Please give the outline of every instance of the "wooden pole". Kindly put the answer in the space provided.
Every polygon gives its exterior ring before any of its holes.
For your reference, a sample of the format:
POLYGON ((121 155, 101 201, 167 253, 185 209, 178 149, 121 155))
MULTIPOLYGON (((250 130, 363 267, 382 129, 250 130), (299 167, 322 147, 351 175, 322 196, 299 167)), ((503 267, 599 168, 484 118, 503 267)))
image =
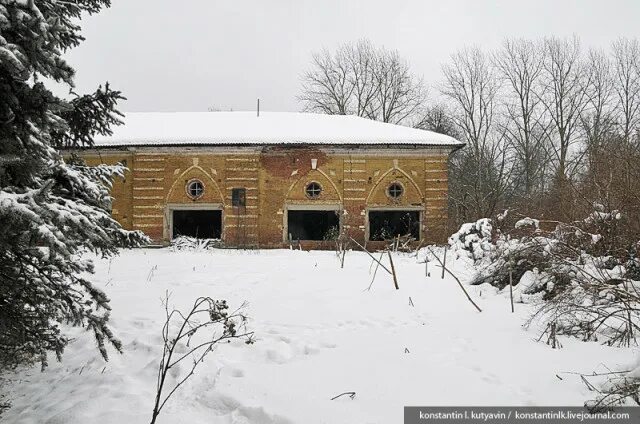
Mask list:
POLYGON ((446 260, 447 252, 448 249, 445 247, 444 253, 444 257, 442 265, 442 270, 441 279, 444 279, 445 273, 446 260))
POLYGON ((387 251, 389 258, 390 263, 393 279, 395 288, 398 290, 399 288, 398 281, 397 283, 397 278, 394 265, 392 258, 391 252, 389 250, 387 251))
POLYGON ((513 263, 511 258, 509 262, 510 264, 509 276, 510 294, 511 312, 514 313, 514 309, 513 290, 513 263))

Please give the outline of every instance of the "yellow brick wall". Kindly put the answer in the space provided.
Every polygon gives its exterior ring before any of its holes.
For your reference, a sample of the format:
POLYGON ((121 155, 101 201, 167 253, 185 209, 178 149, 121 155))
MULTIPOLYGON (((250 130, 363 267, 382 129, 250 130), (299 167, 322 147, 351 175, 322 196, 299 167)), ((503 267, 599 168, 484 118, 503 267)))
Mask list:
POLYGON ((447 204, 447 152, 436 150, 413 153, 363 149, 356 151, 307 148, 273 148, 259 150, 197 149, 186 150, 150 148, 119 152, 107 151, 82 153, 89 164, 125 162, 130 169, 124 180, 115 181, 113 189, 113 215, 125 228, 142 230, 158 242, 169 240, 169 205, 180 206, 195 205, 220 206, 223 211, 223 239, 227 245, 245 245, 265 247, 280 247, 289 245, 284 240, 287 205, 338 205, 347 212, 342 217, 343 228, 361 243, 366 242, 366 208, 385 208, 402 207, 419 208, 422 213, 422 238, 427 242, 443 242, 446 238, 447 204), (205 184, 205 194, 195 201, 187 195, 185 188, 188 181, 196 177, 205 184), (240 210, 231 206, 231 189, 235 187, 248 189, 246 209, 240 210), (323 189, 319 199, 307 199, 304 189, 310 181, 318 182, 323 189), (399 182, 406 189, 400 200, 391 199, 386 191, 391 182, 399 182), (316 169, 312 169, 312 159, 318 160, 316 169))
MULTIPOLYGON (((116 178, 113 182, 111 193, 113 198, 112 207, 112 215, 125 229, 132 229, 132 217, 133 213, 131 200, 133 185, 133 179, 129 170, 123 178, 116 178)), ((119 162, 124 164, 128 167, 132 165, 133 156, 130 152, 114 154, 105 153, 95 154, 81 154, 88 165, 93 166, 101 164, 114 164, 119 162)))

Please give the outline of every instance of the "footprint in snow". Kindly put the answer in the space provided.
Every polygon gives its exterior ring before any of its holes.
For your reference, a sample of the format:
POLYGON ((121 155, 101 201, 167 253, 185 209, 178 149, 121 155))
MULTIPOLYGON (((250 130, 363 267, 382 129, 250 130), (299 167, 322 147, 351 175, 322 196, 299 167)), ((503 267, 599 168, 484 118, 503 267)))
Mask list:
POLYGON ((148 344, 137 339, 133 339, 129 344, 125 345, 125 350, 130 351, 139 351, 146 352, 148 353, 152 351, 152 346, 148 344))
POLYGON ((502 381, 494 374, 490 373, 482 376, 481 377, 482 380, 488 383, 493 384, 500 384, 502 381))
POLYGON ((141 329, 147 326, 147 324, 149 320, 142 318, 136 318, 131 321, 131 324, 134 328, 141 329))
POLYGON ((294 354, 290 345, 284 342, 280 342, 272 348, 265 351, 265 355, 267 360, 271 362, 279 364, 283 364, 291 361, 294 355, 294 354))
POLYGON ((236 378, 241 378, 245 376, 245 374, 244 370, 237 368, 235 368, 231 370, 231 376, 235 377, 236 378))
POLYGON ((321 350, 316 347, 309 345, 305 345, 303 349, 304 356, 305 355, 311 355, 316 354, 321 350))

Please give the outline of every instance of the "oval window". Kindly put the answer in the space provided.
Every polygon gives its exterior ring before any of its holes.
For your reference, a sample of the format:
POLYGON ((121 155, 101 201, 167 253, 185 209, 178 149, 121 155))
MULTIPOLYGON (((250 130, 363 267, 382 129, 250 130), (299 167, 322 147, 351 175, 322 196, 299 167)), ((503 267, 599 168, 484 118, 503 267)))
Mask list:
POLYGON ((390 198, 396 199, 400 198, 403 194, 404 190, 403 186, 399 183, 397 182, 393 182, 395 183, 390 184, 387 191, 388 194, 390 198))
POLYGON ((187 184, 186 189, 188 196, 192 198, 193 199, 197 199, 201 197, 204 193, 204 186, 202 182, 200 180, 194 179, 195 180, 190 180, 187 184))
POLYGON ((311 182, 306 186, 305 191, 305 192, 308 198, 314 199, 319 197, 322 191, 322 188, 319 183, 315 182, 311 182))

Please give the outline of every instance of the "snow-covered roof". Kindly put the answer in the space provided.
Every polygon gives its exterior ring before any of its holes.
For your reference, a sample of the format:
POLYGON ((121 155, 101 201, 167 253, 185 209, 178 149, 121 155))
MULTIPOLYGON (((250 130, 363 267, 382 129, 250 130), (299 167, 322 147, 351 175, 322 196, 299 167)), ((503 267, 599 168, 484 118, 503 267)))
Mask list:
POLYGON ((286 144, 342 145, 400 145, 404 144, 449 147, 453 148, 463 146, 460 142, 449 136, 429 131, 374 121, 354 116, 311 114, 313 113, 261 112, 259 118, 255 112, 187 112, 165 113, 126 113, 124 119, 125 124, 113 128, 113 136, 97 136, 94 143, 99 147, 197 145, 235 145, 286 144))

